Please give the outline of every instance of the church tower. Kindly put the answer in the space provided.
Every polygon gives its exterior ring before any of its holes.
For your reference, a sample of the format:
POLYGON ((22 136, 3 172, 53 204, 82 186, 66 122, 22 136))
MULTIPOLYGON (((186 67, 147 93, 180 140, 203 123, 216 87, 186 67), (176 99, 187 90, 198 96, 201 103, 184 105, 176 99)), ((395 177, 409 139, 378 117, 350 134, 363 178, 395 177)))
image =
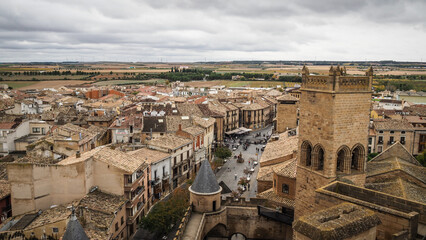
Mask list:
POLYGON ((370 66, 365 76, 347 76, 345 67, 331 67, 328 75, 310 75, 308 69, 305 65, 302 70, 302 79, 300 103, 299 140, 298 146, 299 148, 296 184, 296 200, 295 215, 296 219, 301 216, 314 211, 313 206, 315 199, 315 190, 335 180, 343 180, 350 181, 357 185, 363 186, 365 182, 366 153, 368 138, 368 130, 371 101, 373 71, 370 66))

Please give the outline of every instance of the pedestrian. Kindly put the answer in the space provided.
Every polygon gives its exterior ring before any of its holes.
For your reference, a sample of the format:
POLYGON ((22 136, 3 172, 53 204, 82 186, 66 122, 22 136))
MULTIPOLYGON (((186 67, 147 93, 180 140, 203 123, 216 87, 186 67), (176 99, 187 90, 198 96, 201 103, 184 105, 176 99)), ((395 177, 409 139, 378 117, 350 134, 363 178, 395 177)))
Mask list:
POLYGON ((248 190, 250 190, 250 183, 248 183, 248 190))
POLYGON ((235 180, 237 180, 237 174, 235 174, 235 180))

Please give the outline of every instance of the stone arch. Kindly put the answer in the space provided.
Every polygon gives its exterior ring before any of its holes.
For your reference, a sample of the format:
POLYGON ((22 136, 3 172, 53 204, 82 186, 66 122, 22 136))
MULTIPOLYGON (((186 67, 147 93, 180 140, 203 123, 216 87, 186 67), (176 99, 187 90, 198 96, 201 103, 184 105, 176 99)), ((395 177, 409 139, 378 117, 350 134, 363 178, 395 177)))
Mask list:
POLYGON ((221 224, 223 223, 219 223, 213 227, 206 235, 206 237, 221 238, 229 237, 228 236, 228 230, 226 226, 227 225, 221 224))
POLYGON ((342 145, 337 151, 337 157, 336 168, 336 172, 339 172, 350 173, 351 155, 351 151, 349 147, 345 145, 342 145))
POLYGON ((243 234, 239 232, 235 233, 233 233, 229 239, 232 240, 244 240, 248 238, 243 234))
POLYGON ((365 149, 363 145, 358 143, 352 148, 351 155, 351 161, 350 168, 356 170, 360 171, 364 171, 365 152, 365 149))
POLYGON ((313 164, 314 170, 322 170, 324 169, 325 157, 325 151, 321 144, 316 144, 313 150, 313 164))
POLYGON ((308 141, 304 141, 301 146, 301 165, 306 166, 311 166, 312 162, 312 144, 308 141))

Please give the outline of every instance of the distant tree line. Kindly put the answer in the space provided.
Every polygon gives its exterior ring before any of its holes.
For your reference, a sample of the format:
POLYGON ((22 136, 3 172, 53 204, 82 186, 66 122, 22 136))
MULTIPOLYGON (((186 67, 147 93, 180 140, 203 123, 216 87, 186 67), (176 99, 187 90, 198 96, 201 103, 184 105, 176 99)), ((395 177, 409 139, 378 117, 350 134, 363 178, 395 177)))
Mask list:
POLYGON ((69 71, 59 71, 56 70, 52 71, 37 71, 11 72, 0 72, 0 75, 7 76, 22 76, 20 75, 29 76, 64 76, 83 75, 92 75, 90 76, 98 75, 101 73, 99 72, 90 72, 80 71, 72 72, 68 70, 69 71))

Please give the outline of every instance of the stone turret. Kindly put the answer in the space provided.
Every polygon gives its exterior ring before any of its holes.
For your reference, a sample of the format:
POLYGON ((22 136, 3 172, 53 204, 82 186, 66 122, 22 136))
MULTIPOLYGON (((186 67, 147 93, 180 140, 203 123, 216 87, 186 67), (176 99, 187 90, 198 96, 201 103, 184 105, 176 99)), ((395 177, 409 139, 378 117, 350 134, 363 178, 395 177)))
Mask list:
POLYGON ((208 160, 204 160, 201 165, 200 169, 193 183, 189 188, 190 194, 190 202, 193 207, 193 211, 202 213, 209 212, 213 212, 218 210, 221 206, 221 195, 222 187, 220 187, 212 170, 210 164, 208 160))

